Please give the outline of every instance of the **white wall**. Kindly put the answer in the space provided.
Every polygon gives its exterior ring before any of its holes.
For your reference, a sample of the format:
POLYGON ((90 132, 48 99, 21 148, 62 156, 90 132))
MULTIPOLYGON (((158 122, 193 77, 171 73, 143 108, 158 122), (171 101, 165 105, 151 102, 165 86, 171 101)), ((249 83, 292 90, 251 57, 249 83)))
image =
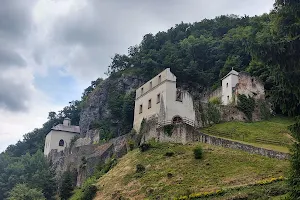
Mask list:
POLYGON ((166 107, 166 120, 168 121, 172 120, 174 116, 179 116, 183 118, 187 118, 194 121, 195 119, 195 113, 194 109, 192 96, 187 92, 186 91, 182 91, 182 102, 178 101, 176 101, 176 93, 177 89, 175 83, 168 82, 167 84, 167 88, 166 107))
POLYGON ((57 149, 59 151, 57 152, 62 151, 67 147, 69 147, 71 139, 77 135, 79 135, 79 134, 67 132, 61 131, 51 130, 47 135, 45 141, 44 151, 44 155, 48 155, 51 150, 53 149, 57 149), (59 146, 59 142, 61 139, 64 140, 64 146, 59 146))
POLYGON ((134 115, 134 122, 133 126, 136 131, 139 131, 141 123, 143 118, 147 119, 152 116, 156 115, 157 117, 159 114, 162 101, 164 102, 164 106, 166 114, 165 118, 160 120, 168 121, 172 120, 174 116, 179 116, 193 120, 195 120, 195 112, 193 106, 193 101, 191 96, 188 92, 183 92, 183 102, 176 101, 176 76, 170 72, 170 69, 168 68, 142 86, 136 90, 136 97, 134 115), (157 96, 159 93, 161 98, 160 103, 157 103, 157 96), (148 109, 148 102, 151 98, 151 108, 148 109), (158 77, 161 76, 161 83, 158 83, 158 77), (141 95, 141 88, 143 88, 144 93, 141 95), (143 108, 140 114, 140 104, 143 108), (152 82, 152 89, 150 89, 150 82, 152 82))
POLYGON ((162 83, 167 80, 176 82, 176 76, 170 72, 170 68, 168 68, 166 69, 157 75, 146 83, 136 90, 136 99, 140 98, 142 95, 144 95, 149 92, 156 87, 162 83), (160 81, 159 83, 159 77, 161 77, 160 81), (149 83, 152 83, 152 89, 151 86, 150 86, 151 84, 149 83), (143 89, 143 94, 142 93, 142 87, 143 89))
POLYGON ((158 115, 160 110, 160 105, 162 101, 166 102, 166 83, 168 82, 165 82, 160 85, 154 88, 153 89, 152 91, 147 93, 143 96, 139 98, 135 101, 134 120, 134 122, 133 126, 136 131, 138 131, 140 128, 141 123, 144 117, 146 119, 154 115, 158 115), (148 109, 148 102, 150 98, 151 100, 151 108, 148 109), (159 103, 157 103, 157 95, 160 94, 160 98, 161 98, 159 103), (142 113, 138 113, 140 112, 140 105, 142 105, 143 106, 142 113))
POLYGON ((225 105, 229 105, 227 104, 231 103, 233 94, 232 92, 232 88, 236 86, 239 80, 238 77, 238 75, 232 74, 230 74, 222 80, 222 104, 225 105), (228 83, 228 87, 227 85, 228 83))

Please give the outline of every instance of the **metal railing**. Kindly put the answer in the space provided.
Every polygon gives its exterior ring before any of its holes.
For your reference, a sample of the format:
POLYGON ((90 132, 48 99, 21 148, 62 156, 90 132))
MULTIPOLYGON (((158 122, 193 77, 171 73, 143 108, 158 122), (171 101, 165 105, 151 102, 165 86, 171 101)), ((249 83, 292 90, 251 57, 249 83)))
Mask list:
POLYGON ((157 127, 159 128, 167 125, 174 124, 187 124, 191 126, 196 127, 195 121, 185 117, 180 119, 182 119, 182 121, 180 122, 173 123, 173 121, 172 120, 168 120, 158 121, 157 123, 157 127))

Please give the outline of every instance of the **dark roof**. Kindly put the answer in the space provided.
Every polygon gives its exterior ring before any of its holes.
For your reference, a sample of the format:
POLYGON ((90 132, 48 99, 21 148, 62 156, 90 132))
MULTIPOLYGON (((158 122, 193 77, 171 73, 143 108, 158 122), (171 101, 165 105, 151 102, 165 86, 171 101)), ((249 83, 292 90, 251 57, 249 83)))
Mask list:
POLYGON ((55 126, 50 130, 62 131, 74 133, 80 133, 80 127, 78 126, 66 126, 62 124, 59 124, 55 126))

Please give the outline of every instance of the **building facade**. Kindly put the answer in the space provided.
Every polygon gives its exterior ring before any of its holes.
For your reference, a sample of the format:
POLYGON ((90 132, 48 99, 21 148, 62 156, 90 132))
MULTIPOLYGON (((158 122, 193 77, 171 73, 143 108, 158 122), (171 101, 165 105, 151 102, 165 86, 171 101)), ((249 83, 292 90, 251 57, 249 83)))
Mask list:
POLYGON ((44 155, 47 156, 50 152, 52 150, 63 151, 65 148, 70 146, 70 143, 71 139, 80 134, 80 130, 79 126, 73 126, 71 125, 71 121, 69 118, 65 118, 63 122, 63 124, 59 124, 53 127, 49 133, 47 135, 45 139, 44 151, 44 155))
POLYGON ((195 121, 195 113, 193 103, 193 99, 191 95, 186 91, 176 88, 176 76, 167 68, 159 74, 146 83, 136 90, 136 94, 134 116, 134 121, 133 126, 136 131, 140 130, 141 123, 143 119, 157 118, 159 124, 165 124, 176 123, 176 120, 179 121, 185 120, 191 122, 191 123, 195 121))
POLYGON ((248 73, 244 72, 238 72, 232 69, 228 74, 221 79, 221 87, 212 92, 210 92, 202 97, 202 102, 203 102, 207 103, 210 99, 215 98, 220 98, 222 105, 227 105, 231 104, 235 105, 237 102, 237 96, 240 94, 244 94, 244 95, 252 97, 256 100, 261 99, 265 100, 265 96, 264 85, 258 78, 250 76, 248 73))
POLYGON ((233 101, 233 97, 234 93, 233 92, 233 88, 238 84, 239 80, 239 73, 237 71, 233 70, 231 70, 226 76, 222 78, 222 95, 221 99, 223 104, 226 105, 227 105, 233 101))

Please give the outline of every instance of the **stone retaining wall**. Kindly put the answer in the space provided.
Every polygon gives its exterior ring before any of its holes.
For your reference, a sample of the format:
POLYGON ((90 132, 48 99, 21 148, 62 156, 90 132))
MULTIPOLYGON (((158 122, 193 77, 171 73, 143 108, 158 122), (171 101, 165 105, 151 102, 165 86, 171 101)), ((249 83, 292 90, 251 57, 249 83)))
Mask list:
POLYGON ((195 134, 193 140, 213 145, 220 146, 227 148, 242 150, 252 154, 256 154, 272 158, 281 159, 288 159, 290 155, 287 153, 280 152, 266 149, 238 142, 225 139, 212 136, 203 133, 197 132, 196 136, 195 134))

